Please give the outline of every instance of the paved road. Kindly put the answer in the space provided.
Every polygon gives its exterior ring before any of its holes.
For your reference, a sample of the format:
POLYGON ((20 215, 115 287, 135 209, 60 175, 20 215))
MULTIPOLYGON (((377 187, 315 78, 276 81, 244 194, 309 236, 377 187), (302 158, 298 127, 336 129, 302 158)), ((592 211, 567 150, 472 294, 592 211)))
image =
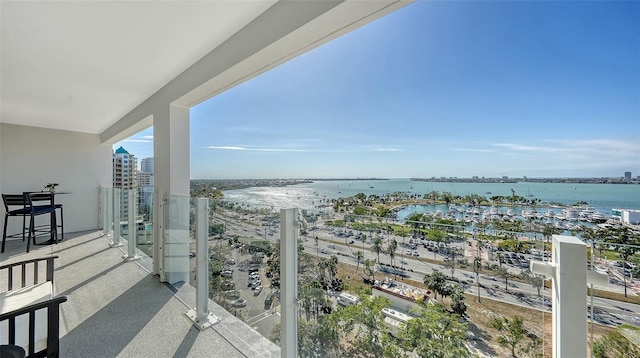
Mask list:
MULTIPOLYGON (((480 293, 482 297, 488 297, 492 299, 546 311, 550 311, 550 301, 551 291, 547 289, 541 290, 541 297, 537 297, 537 291, 532 285, 518 282, 509 282, 508 290, 505 290, 505 281, 501 278, 497 278, 486 275, 480 275, 480 282, 482 286, 480 293)), ((625 323, 636 325, 640 324, 640 305, 594 297, 595 317, 598 323, 613 325, 625 323)), ((369 250, 366 244, 364 251, 362 249, 362 245, 355 247, 351 245, 335 244, 322 240, 318 240, 318 246, 315 245, 315 240, 309 239, 302 242, 306 252, 323 257, 329 257, 335 253, 340 262, 356 265, 355 257, 346 257, 339 254, 349 255, 358 250, 363 251, 366 259, 377 259, 377 255, 369 250)), ((439 271, 451 278, 451 269, 443 266, 422 261, 407 257, 405 268, 410 279, 421 282, 425 274, 439 271)), ((466 292, 472 294, 477 295, 477 287, 475 273, 457 268, 454 271, 454 276, 461 281, 465 281, 464 287, 466 292)), ((383 262, 389 258, 381 254, 383 262)), ((396 262, 400 262, 400 258, 396 258, 396 262)), ((380 271, 377 275, 384 275, 380 271)))

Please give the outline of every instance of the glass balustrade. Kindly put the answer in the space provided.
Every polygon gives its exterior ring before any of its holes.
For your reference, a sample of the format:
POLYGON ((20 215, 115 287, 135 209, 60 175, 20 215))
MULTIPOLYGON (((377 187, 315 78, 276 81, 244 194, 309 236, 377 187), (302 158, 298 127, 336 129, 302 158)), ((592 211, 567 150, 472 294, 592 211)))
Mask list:
POLYGON ((516 353, 526 351, 532 356, 550 356, 550 315, 543 312, 550 310, 549 290, 542 287, 542 282, 529 273, 529 263, 537 251, 544 258, 544 241, 539 234, 505 230, 505 226, 485 224, 462 225, 453 220, 400 220, 394 216, 384 217, 347 214, 314 208, 301 211, 300 246, 298 284, 299 315, 298 328, 299 355, 303 357, 320 356, 350 356, 356 353, 379 357, 384 352, 425 355, 439 351, 456 352, 455 356, 480 353, 498 356, 510 354, 510 347, 501 348, 497 337, 508 336, 507 325, 520 325, 527 332, 516 345, 516 353), (433 323, 436 316, 439 322, 449 321, 446 332, 433 323))
MULTIPOLYGON (((572 234, 567 231, 539 220, 517 221, 508 218, 472 221, 435 219, 432 215, 397 217, 393 212, 387 217, 338 213, 329 208, 300 208, 299 215, 297 278, 297 348, 300 356, 350 356, 356 351, 376 355, 383 351, 405 354, 425 354, 426 349, 446 349, 456 351, 459 356, 476 353, 494 356, 511 355, 512 346, 504 343, 512 339, 513 327, 524 332, 513 345, 513 352, 530 356, 552 356, 552 281, 529 269, 532 261, 549 262, 551 258, 553 234, 572 234), (440 332, 428 322, 434 317, 451 325, 448 331, 440 332), (439 346, 441 334, 445 334, 458 344, 439 346), (435 340, 430 347, 423 345, 425 339, 435 340)), ((282 325, 281 288, 281 219, 278 207, 258 208, 238 205, 228 206, 210 206, 204 237, 207 242, 208 297, 264 336, 278 344, 283 342, 280 334, 282 325)), ((195 302, 195 287, 197 282, 196 199, 169 195, 164 201, 163 255, 166 280, 175 285, 185 301, 195 302)), ((589 246, 587 256, 591 269, 610 273, 618 268, 620 280, 632 282, 632 269, 613 267, 605 254, 616 250, 594 244, 594 256, 589 246)), ((609 332, 602 324, 620 325, 616 318, 600 308, 604 303, 596 297, 594 304, 594 325, 588 324, 587 341, 590 346, 609 332)), ((102 188, 101 193, 102 217, 126 217, 126 208, 122 207, 122 194, 118 189, 102 188)), ((623 294, 623 285, 601 285, 595 289, 623 294)), ((122 227, 127 220, 121 218, 121 234, 126 241, 129 234, 122 227)), ((103 226, 108 233, 110 225, 107 221, 103 226)), ((591 317, 590 305, 586 317, 591 317)))
MULTIPOLYGON (((104 235, 110 238, 112 242, 112 246, 121 247, 128 257, 137 259, 141 259, 140 263, 144 266, 151 270, 152 263, 151 259, 152 251, 152 233, 146 232, 147 227, 151 225, 139 211, 138 206, 139 199, 136 190, 129 190, 117 188, 109 188, 101 187, 99 191, 100 199, 100 224, 104 235), (129 248, 130 236, 133 232, 133 243, 129 248), (129 230, 129 222, 133 222, 132 231, 129 230)), ((151 217, 150 214, 145 217, 151 217)))
POLYGON ((271 338, 273 330, 278 328, 280 320, 278 299, 279 285, 279 214, 272 209, 254 210, 243 209, 231 210, 227 208, 216 207, 212 204, 207 235, 208 239, 210 275, 209 295, 212 300, 267 338, 271 338))

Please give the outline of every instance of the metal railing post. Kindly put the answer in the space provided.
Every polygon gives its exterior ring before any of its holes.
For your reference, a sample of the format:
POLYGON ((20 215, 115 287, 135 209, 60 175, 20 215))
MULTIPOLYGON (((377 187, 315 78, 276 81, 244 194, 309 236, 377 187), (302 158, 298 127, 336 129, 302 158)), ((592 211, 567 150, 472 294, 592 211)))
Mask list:
POLYGON ((119 247, 123 246, 120 239, 120 211, 121 199, 120 201, 121 190, 117 189, 114 189, 113 194, 113 234, 112 243, 109 245, 112 247, 119 247))
POLYGON ((196 308, 189 310, 186 314, 201 331, 208 328, 219 322, 219 318, 209 312, 208 309, 209 272, 208 267, 209 263, 208 250, 208 231, 209 201, 205 197, 196 199, 196 234, 195 232, 196 241, 196 308))
POLYGON ((111 217, 110 213, 110 209, 109 192, 114 189, 104 188, 103 186, 102 191, 102 225, 103 235, 111 239, 111 225, 112 223, 110 219, 111 217))
POLYGON ((135 220, 136 215, 137 211, 137 204, 135 198, 135 194, 134 190, 129 190, 128 195, 129 208, 128 213, 128 253, 122 256, 125 261, 132 261, 136 260, 141 259, 141 256, 137 255, 135 251, 136 244, 137 240, 137 226, 135 220))
POLYGON ((297 323, 298 315, 298 287, 297 283, 298 263, 298 234, 299 230, 298 217, 298 209, 281 209, 281 222, 280 256, 281 264, 280 273, 282 285, 281 292, 281 357, 285 358, 292 357, 298 357, 298 341, 297 337, 298 333, 297 323))

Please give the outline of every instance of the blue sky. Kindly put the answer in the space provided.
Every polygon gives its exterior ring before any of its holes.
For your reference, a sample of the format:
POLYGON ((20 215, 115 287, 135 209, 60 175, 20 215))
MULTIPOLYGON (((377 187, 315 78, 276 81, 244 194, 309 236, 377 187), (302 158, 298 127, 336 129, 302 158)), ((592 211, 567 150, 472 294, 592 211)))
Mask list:
MULTIPOLYGON (((419 1, 322 46, 191 109, 191 178, 301 178, 474 176, 547 177, 622 176, 625 170, 640 176, 640 2, 588 1, 453 1, 419 1)), ((140 158, 152 156, 152 128, 119 143, 140 158)))

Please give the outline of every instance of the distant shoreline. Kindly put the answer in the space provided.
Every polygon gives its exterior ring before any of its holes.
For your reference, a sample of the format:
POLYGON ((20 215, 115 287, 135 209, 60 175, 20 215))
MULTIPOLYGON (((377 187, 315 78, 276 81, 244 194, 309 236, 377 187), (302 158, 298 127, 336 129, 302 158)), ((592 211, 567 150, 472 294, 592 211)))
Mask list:
POLYGON ((580 184, 640 184, 640 180, 634 179, 629 180, 622 178, 528 178, 524 179, 520 178, 451 178, 410 178, 411 181, 430 182, 463 183, 543 183, 557 183, 580 184))
MULTIPOLYGON (((531 183, 555 183, 578 184, 640 184, 640 180, 636 179, 627 180, 623 178, 514 178, 459 178, 455 177, 445 178, 409 178, 410 181, 421 182, 444 183, 462 183, 497 184, 512 183, 516 184, 531 183)), ((223 191, 228 190, 243 189, 251 187, 278 187, 302 184, 307 184, 315 182, 348 181, 389 181, 389 178, 312 178, 308 179, 191 179, 191 183, 197 186, 203 184, 223 191)))

